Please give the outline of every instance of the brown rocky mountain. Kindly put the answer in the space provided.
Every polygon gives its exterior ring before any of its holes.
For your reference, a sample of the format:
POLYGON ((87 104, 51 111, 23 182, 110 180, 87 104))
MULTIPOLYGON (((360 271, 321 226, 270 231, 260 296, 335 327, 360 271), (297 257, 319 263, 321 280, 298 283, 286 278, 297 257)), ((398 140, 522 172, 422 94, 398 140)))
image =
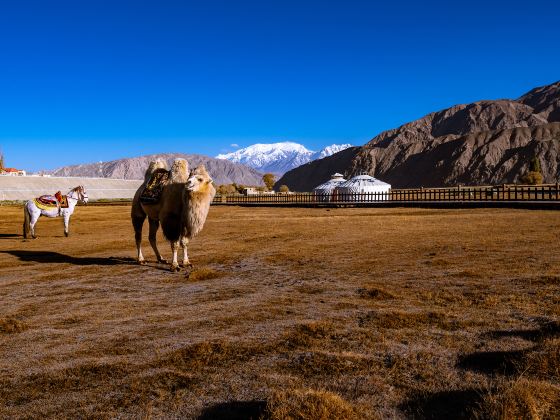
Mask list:
POLYGON ((481 101, 470 104, 457 105, 447 109, 429 114, 417 120, 379 134, 364 146, 350 149, 302 166, 288 172, 278 181, 277 186, 284 184, 297 191, 307 191, 328 179, 333 172, 340 172, 351 176, 363 171, 390 183, 394 188, 453 186, 459 184, 482 185, 518 182, 520 177, 526 172, 530 161, 535 156, 540 158, 544 180, 548 183, 558 182, 560 175, 560 81, 550 85, 534 89, 516 100, 481 101))
POLYGON ((48 172, 54 176, 69 176, 92 177, 127 179, 143 179, 145 171, 148 166, 150 161, 157 159, 163 159, 167 161, 169 168, 175 158, 185 158, 189 163, 190 168, 193 168, 199 164, 204 164, 216 184, 228 184, 234 182, 238 184, 249 185, 263 185, 262 180, 262 174, 252 168, 225 160, 217 159, 202 155, 193 154, 171 153, 120 159, 106 162, 91 163, 64 167, 48 172))

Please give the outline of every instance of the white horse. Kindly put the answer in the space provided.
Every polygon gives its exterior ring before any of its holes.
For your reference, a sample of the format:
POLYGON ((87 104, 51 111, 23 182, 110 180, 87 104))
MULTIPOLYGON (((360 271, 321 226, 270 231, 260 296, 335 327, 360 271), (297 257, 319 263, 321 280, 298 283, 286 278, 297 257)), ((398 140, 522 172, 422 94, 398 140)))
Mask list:
POLYGON ((37 207, 33 199, 25 202, 24 207, 24 212, 23 235, 26 240, 30 231, 33 239, 36 238, 34 227, 41 215, 51 218, 59 217, 63 217, 64 223, 64 233, 66 237, 70 234, 68 228, 70 217, 74 211, 77 203, 80 202, 87 204, 88 200, 88 196, 83 186, 79 186, 70 190, 66 196, 68 201, 68 208, 62 208, 56 207, 47 210, 37 207))

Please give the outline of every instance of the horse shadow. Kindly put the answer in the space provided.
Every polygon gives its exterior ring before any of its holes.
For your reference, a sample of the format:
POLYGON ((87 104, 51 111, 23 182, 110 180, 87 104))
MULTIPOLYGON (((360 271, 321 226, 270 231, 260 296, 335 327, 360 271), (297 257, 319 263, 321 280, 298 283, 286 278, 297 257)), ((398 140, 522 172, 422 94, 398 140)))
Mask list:
POLYGON ((18 257, 20 261, 27 262, 52 263, 67 263, 80 266, 97 265, 105 266, 120 265, 128 265, 135 264, 135 260, 133 258, 123 257, 79 257, 62 254, 57 252, 47 251, 14 250, 13 250, 6 251, 0 251, 2 253, 9 254, 13 256, 18 257))
POLYGON ((0 239, 8 239, 22 237, 22 235, 20 234, 4 233, 0 233, 0 239))

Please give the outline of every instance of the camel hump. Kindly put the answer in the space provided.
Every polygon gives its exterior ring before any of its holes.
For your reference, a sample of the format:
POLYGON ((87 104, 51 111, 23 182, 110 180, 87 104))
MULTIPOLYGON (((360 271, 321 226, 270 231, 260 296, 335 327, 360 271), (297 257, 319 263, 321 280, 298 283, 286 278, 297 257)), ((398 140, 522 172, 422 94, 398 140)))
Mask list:
POLYGON ((166 161, 161 159, 156 159, 158 160, 151 161, 145 173, 145 182, 147 182, 151 177, 151 176, 156 170, 163 169, 167 171, 167 165, 166 161))
POLYGON ((189 171, 188 167, 188 163, 185 159, 177 158, 173 163, 170 172, 170 181, 173 183, 186 183, 188 179, 189 171))
POLYGON ((206 169, 204 164, 200 163, 194 170, 194 172, 195 174, 208 175, 208 173, 206 169))

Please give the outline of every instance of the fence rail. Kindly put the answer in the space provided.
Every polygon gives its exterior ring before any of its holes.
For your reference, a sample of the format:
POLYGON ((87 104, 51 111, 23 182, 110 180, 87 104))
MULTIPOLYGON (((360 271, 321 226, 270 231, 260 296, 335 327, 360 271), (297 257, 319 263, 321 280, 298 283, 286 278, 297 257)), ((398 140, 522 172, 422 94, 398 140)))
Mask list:
POLYGON ((553 202, 560 201, 560 191, 559 184, 550 184, 537 186, 515 185, 509 185, 474 187, 435 188, 405 189, 393 189, 388 192, 343 194, 336 192, 330 194, 308 193, 289 193, 246 195, 235 194, 229 195, 217 195, 212 204, 221 205, 305 205, 314 206, 329 205, 333 206, 340 205, 369 205, 374 206, 381 203, 409 203, 436 202, 440 203, 451 202, 553 202))

